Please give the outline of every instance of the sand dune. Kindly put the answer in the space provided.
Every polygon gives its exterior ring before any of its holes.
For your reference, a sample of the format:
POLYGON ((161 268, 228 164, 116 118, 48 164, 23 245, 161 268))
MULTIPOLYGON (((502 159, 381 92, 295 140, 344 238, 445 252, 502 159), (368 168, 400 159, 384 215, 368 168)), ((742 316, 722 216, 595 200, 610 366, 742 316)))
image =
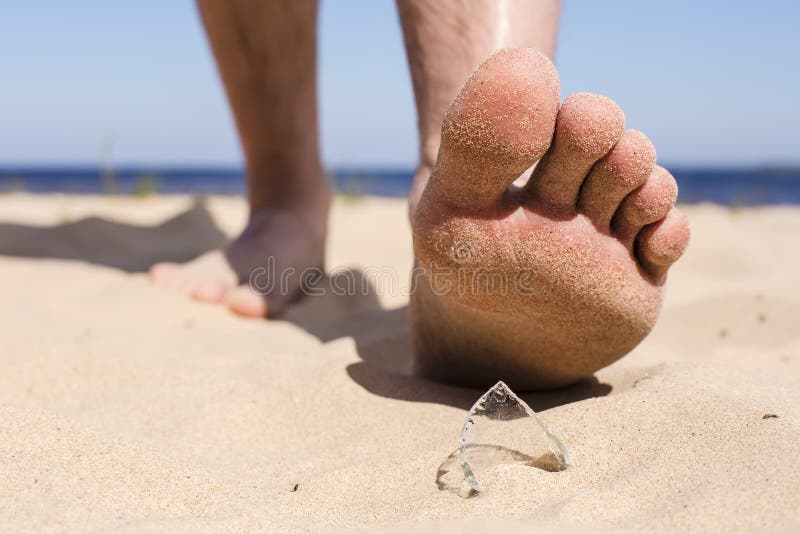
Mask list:
MULTIPOLYGON (((142 270, 158 259, 182 260, 215 246, 244 220, 244 204, 236 199, 216 198, 197 204, 182 196, 142 200, 98 197, 5 195, 0 198, 0 323, 3 327, 0 373, 0 530, 220 530, 319 531, 385 528, 391 531, 458 532, 598 529, 654 529, 672 531, 758 531, 800 528, 800 210, 793 208, 728 210, 712 206, 689 207, 694 239, 686 256, 672 272, 667 302, 655 331, 630 355, 581 384, 556 392, 523 396, 570 449, 576 467, 560 474, 515 465, 496 468, 477 497, 463 498, 451 482, 452 457, 466 410, 482 392, 430 383, 412 376, 404 294, 390 287, 373 287, 362 295, 311 297, 293 307, 283 321, 239 320, 218 307, 193 303, 150 287, 142 270)), ((412 265, 404 202, 369 198, 337 201, 333 214, 329 264, 334 276, 346 276, 376 267, 392 268, 403 285, 412 265)))

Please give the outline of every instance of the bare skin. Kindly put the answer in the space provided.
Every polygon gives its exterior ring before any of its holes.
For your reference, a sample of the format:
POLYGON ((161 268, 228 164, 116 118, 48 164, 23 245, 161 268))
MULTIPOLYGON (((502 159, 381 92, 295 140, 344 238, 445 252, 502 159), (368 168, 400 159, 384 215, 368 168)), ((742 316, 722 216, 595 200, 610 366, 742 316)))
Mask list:
MULTIPOLYGON (((417 103, 420 136, 419 163, 408 203, 419 275, 409 308, 418 372, 435 379, 485 387, 500 378, 521 389, 551 388, 573 382, 623 356, 650 331, 658 314, 667 269, 681 255, 689 239, 686 219, 673 207, 678 188, 669 173, 655 164, 655 150, 643 133, 624 130, 623 112, 608 98, 584 93, 571 96, 559 107, 558 75, 548 57, 554 53, 560 0, 466 0, 457 4, 427 0, 397 0, 417 103), (536 163, 533 174, 522 188, 511 185, 536 163), (473 69, 490 56, 462 87, 473 69)), ((260 296, 245 286, 250 272, 274 257, 278 269, 322 266, 330 191, 319 162, 314 67, 316 2, 308 0, 257 3, 198 1, 238 128, 247 162, 251 218, 246 230, 227 247, 182 266, 161 264, 152 269, 153 282, 207 301, 225 303, 237 314, 263 317, 281 313, 297 286, 285 294, 260 296)))
POLYGON ((276 272, 292 267, 298 274, 308 268, 323 267, 330 188, 319 157, 316 81, 316 2, 311 0, 256 2, 241 0, 199 0, 198 5, 234 116, 245 156, 250 216, 246 229, 224 249, 208 253, 185 265, 157 264, 151 270, 151 279, 157 285, 183 293, 198 300, 226 304, 236 313, 247 316, 262 317, 280 313, 299 288, 299 276, 292 277, 288 291, 275 291, 264 297, 251 292, 247 284, 252 270, 269 265, 268 258, 274 257, 276 272))
POLYGON ((397 4, 411 73, 417 110, 419 137, 419 161, 409 200, 409 208, 412 215, 436 161, 440 145, 442 121, 450 103, 472 71, 495 51, 503 47, 536 48, 552 59, 555 49, 561 0, 505 0, 501 1, 467 0, 455 3, 435 0, 398 0, 397 4))
MULTIPOLYGON (((264 267, 269 257, 275 258, 277 268, 293 268, 298 272, 323 264, 330 187, 320 165, 316 99, 316 0, 274 0, 267 2, 197 0, 199 9, 235 119, 246 162, 251 219, 244 231, 224 249, 206 254, 184 265, 158 264, 150 272, 153 283, 202 301, 224 304, 239 315, 258 317, 279 315, 297 288, 297 282, 285 293, 262 296, 251 291, 247 284, 252 269, 264 267), (298 220, 298 225, 278 229, 271 221, 277 217, 284 221, 298 220)), ((420 133, 420 159, 409 200, 411 211, 425 186, 438 153, 441 122, 448 105, 471 71, 500 46, 536 47, 553 56, 561 0, 505 0, 498 2, 475 0, 454 3, 431 0, 401 0, 398 4, 414 86, 420 133)))
POLYGON ((504 49, 477 68, 449 108, 443 124, 441 148, 435 168, 412 217, 415 257, 422 272, 410 302, 410 317, 418 371, 431 378, 475 386, 488 386, 500 379, 521 390, 554 388, 576 381, 624 356, 649 333, 659 312, 667 268, 681 255, 689 240, 686 218, 673 207, 678 190, 673 178, 655 163, 655 149, 641 132, 624 129, 623 113, 609 98, 583 93, 571 96, 559 109, 558 76, 550 60, 533 49, 504 49), (540 162, 523 188, 511 186, 536 161, 540 162))
POLYGON ((464 81, 480 63, 501 47, 534 48, 553 58, 560 7, 558 0, 448 3, 434 0, 399 0, 398 4, 416 97, 420 135, 420 160, 409 202, 417 268, 421 270, 409 308, 418 372, 434 379, 486 387, 500 378, 523 390, 556 387, 582 378, 629 352, 651 329, 658 312, 666 270, 685 248, 689 232, 684 218, 672 209, 678 189, 665 170, 653 167, 656 155, 647 138, 637 132, 623 132, 623 112, 610 100, 593 95, 575 95, 559 110, 558 79, 552 64, 539 54, 508 52, 498 57, 452 101, 464 81), (509 185, 545 155, 525 189, 517 190, 509 185), (512 287, 520 274, 531 273, 526 293, 512 287), (508 93, 514 82, 529 91, 508 93))

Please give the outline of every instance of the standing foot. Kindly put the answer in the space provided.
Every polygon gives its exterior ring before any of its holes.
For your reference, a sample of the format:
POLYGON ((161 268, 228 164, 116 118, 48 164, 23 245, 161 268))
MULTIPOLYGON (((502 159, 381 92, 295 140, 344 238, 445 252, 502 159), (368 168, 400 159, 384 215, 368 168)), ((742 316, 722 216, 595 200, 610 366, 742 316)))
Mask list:
POLYGON ((224 304, 237 314, 250 317, 274 316, 282 312, 290 300, 298 294, 301 288, 301 275, 306 269, 323 269, 329 197, 326 191, 319 199, 290 207, 273 208, 265 207, 252 212, 246 227, 239 236, 222 249, 209 252, 185 264, 161 263, 151 267, 150 278, 155 285, 184 294, 199 301, 224 304), (250 285, 251 276, 259 287, 271 286, 267 294, 250 285), (289 274, 284 285, 279 282, 281 273, 289 274))

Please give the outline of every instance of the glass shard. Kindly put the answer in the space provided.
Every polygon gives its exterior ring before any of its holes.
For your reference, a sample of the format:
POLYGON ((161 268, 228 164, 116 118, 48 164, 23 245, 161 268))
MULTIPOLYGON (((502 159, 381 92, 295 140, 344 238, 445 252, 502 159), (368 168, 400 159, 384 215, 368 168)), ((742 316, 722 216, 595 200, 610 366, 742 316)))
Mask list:
POLYGON ((515 464, 529 466, 552 472, 565 470, 572 467, 572 460, 565 446, 552 434, 547 426, 525 402, 514 394, 504 382, 500 381, 485 393, 471 408, 460 434, 460 444, 459 461, 466 481, 474 491, 482 491, 478 479, 489 469, 500 464, 515 464))

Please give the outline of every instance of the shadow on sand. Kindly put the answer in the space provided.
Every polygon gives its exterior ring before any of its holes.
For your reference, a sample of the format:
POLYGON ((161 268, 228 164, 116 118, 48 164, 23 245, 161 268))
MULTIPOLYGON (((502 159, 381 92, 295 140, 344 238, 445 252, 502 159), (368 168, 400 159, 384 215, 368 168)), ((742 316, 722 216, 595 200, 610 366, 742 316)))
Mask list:
MULTIPOLYGON (((353 337, 361 361, 348 366, 347 371, 350 377, 367 390, 375 394, 400 400, 439 403, 468 410, 483 391, 441 384, 413 376, 413 353, 409 330, 408 311, 406 306, 389 310, 381 308, 375 289, 371 286, 368 291, 357 294, 337 295, 329 291, 323 296, 306 298, 294 304, 282 318, 301 327, 324 342, 343 337, 353 337)), ((568 387, 549 392, 531 393, 520 395, 536 412, 588 398, 608 395, 612 387, 592 377, 568 387)), ((344 271, 338 275, 363 280, 360 271, 344 271)), ((319 283, 331 288, 328 278, 319 283)))
MULTIPOLYGON (((366 289, 343 295, 326 290, 324 296, 307 297, 293 304, 281 319, 297 325, 324 342, 344 337, 353 337, 361 360, 347 368, 349 376, 368 391, 384 397, 409 401, 437 403, 468 409, 483 391, 440 384, 413 376, 413 358, 406 307, 388 310, 382 308, 374 287, 370 285, 366 289)), ((220 246, 227 237, 217 226, 202 200, 198 200, 190 209, 156 226, 136 226, 93 217, 49 227, 40 227, 0 222, 0 255, 34 258, 52 258, 83 261, 132 273, 145 271, 153 264, 160 261, 183 262, 220 246)), ((556 391, 521 395, 536 411, 610 393, 611 387, 592 378, 556 391)), ((348 276, 359 281, 363 278, 358 270, 341 271, 337 276, 348 276)), ((330 289, 330 279, 323 279, 319 283, 330 289)))
POLYGON ((113 221, 98 217, 89 217, 53 226, 37 226, 0 222, 0 255, 33 258, 48 258, 83 261, 132 273, 145 271, 153 264, 160 261, 185 262, 224 243, 226 236, 216 225, 203 200, 198 198, 188 210, 156 226, 140 226, 113 221))

